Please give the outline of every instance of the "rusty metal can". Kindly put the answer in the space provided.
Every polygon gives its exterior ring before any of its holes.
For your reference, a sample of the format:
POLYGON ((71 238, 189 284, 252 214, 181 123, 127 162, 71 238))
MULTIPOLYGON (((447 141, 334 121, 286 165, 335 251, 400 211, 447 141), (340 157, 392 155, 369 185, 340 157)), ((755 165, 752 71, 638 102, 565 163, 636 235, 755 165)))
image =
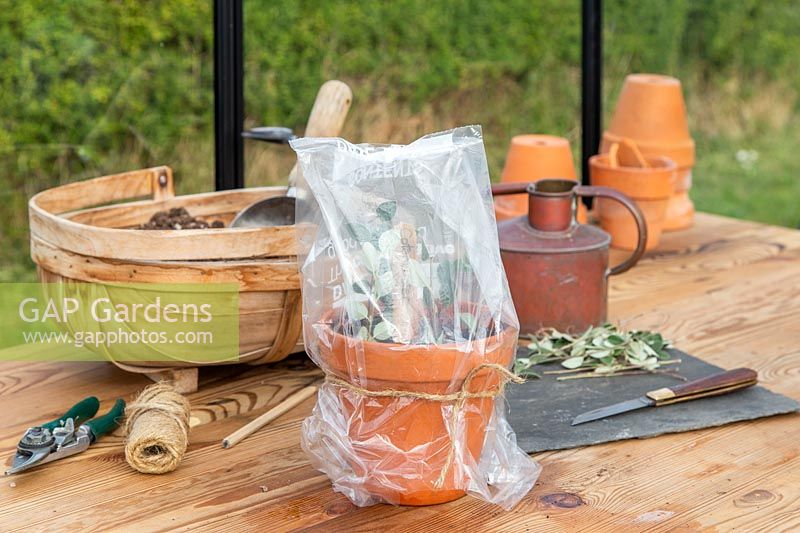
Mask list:
POLYGON ((633 201, 623 194, 611 188, 579 185, 576 181, 563 179, 545 179, 530 184, 521 183, 500 184, 492 187, 493 195, 528 193, 528 215, 500 222, 498 226, 501 253, 512 297, 519 319, 522 333, 535 333, 541 329, 551 327, 562 331, 581 332, 590 326, 602 324, 606 319, 607 307, 607 276, 623 273, 634 266, 644 253, 647 231, 643 215, 633 201), (597 226, 576 223, 575 214, 579 197, 605 197, 618 201, 628 209, 636 222, 638 230, 637 248, 625 262, 608 269, 610 236, 597 226))

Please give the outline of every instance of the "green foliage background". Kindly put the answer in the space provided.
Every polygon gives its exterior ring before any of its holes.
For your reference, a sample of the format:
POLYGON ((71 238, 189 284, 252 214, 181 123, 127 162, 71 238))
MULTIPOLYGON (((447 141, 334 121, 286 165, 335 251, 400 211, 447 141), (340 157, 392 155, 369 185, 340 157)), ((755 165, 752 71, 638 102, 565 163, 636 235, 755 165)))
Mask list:
MULTIPOLYGON (((336 77, 352 85, 356 97, 343 135, 358 141, 405 142, 426 131, 467 123, 482 123, 493 175, 498 176, 511 135, 539 131, 568 136, 578 148, 579 124, 580 8, 578 0, 393 0, 333 0, 329 1, 245 0, 246 104, 248 124, 282 124, 301 130, 320 83, 336 77)), ((0 0, 0 197, 4 215, 0 221, 0 279, 31 279, 32 265, 27 257, 27 198, 36 191, 61 183, 163 162, 175 167, 180 193, 213 188, 213 17, 211 0, 61 0, 0 0)), ((606 0, 605 5, 605 111, 610 113, 625 74, 640 71, 668 73, 682 79, 699 152, 693 194, 699 209, 792 226, 800 223, 797 146, 797 94, 800 88, 800 3, 784 1, 606 0), (758 155, 743 162, 736 158, 741 149, 758 155)), ((280 182, 293 162, 286 148, 247 147, 248 184, 280 182)))

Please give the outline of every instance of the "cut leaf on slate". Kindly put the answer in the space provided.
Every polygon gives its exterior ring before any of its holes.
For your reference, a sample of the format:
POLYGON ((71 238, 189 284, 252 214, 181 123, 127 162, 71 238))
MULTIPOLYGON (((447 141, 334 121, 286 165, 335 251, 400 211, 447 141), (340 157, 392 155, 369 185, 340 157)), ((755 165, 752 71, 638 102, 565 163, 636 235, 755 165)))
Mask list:
POLYGON ((587 370, 586 374, 611 374, 621 371, 635 369, 652 372, 664 365, 678 363, 667 350, 669 343, 659 333, 644 331, 622 331, 612 324, 605 324, 601 326, 587 328, 581 335, 570 335, 551 328, 531 337, 527 345, 528 355, 514 366, 520 372, 537 364, 558 362, 568 368, 573 365, 580 365, 569 370, 587 370))

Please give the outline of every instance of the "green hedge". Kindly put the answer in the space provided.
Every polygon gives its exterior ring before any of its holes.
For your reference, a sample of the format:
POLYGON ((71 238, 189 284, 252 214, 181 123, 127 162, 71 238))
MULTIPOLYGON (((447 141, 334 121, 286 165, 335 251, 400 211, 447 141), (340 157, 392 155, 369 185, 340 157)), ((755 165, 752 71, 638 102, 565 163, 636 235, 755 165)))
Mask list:
MULTIPOLYGON (((180 138, 212 134, 212 14, 209 0, 118 1, 96 0, 28 0, 24 2, 5 0, 0 1, 0 144, 5 160, 16 159, 18 173, 53 181, 63 172, 80 172, 88 165, 102 164, 111 152, 138 150, 147 155, 168 155, 180 138)), ((302 126, 310 102, 321 81, 334 76, 353 81, 358 101, 376 96, 416 108, 461 89, 490 88, 500 80, 511 80, 527 98, 519 109, 524 121, 537 121, 544 128, 565 132, 574 128, 575 109, 561 109, 542 119, 536 116, 563 98, 540 91, 541 86, 576 96, 575 76, 556 78, 578 67, 580 52, 580 14, 577 2, 513 0, 490 2, 483 0, 246 1, 246 73, 247 113, 256 122, 302 126)), ((654 0, 605 1, 606 63, 609 92, 614 93, 626 71, 671 72, 693 82, 723 82, 732 76, 739 80, 788 79, 800 86, 800 7, 790 2, 654 0)))
MULTIPOLYGON (((0 0, 0 169, 3 173, 3 197, 15 222, 0 224, 1 234, 14 251, 0 258, 0 264, 18 263, 25 236, 24 198, 33 192, 63 182, 120 170, 120 166, 175 161, 177 151, 186 152, 177 164, 178 175, 205 175, 193 188, 211 188, 213 120, 213 17, 211 0, 110 1, 106 0, 0 0)), ((432 109, 440 115, 459 111, 459 95, 468 94, 494 137, 488 145, 493 169, 499 167, 509 135, 527 131, 544 131, 577 137, 579 116, 580 3, 560 0, 391 0, 307 1, 245 0, 246 108, 249 123, 302 126, 320 82, 336 76, 354 86, 356 103, 350 117, 357 122, 362 103, 385 103, 414 113, 432 109)), ((701 93, 735 81, 737 98, 753 94, 765 83, 780 81, 794 91, 800 90, 800 6, 793 2, 654 0, 608 0, 604 2, 606 103, 613 102, 625 73, 638 70, 670 73, 683 78, 688 93, 701 93)))

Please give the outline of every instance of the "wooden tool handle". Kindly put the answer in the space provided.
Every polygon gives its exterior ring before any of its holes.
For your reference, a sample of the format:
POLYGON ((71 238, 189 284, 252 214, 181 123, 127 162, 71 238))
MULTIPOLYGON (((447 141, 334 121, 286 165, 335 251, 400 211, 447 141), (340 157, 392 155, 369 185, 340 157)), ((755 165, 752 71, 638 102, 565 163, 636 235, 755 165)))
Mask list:
MULTIPOLYGON (((304 135, 306 137, 335 137, 339 135, 352 102, 352 92, 348 85, 338 80, 331 80, 324 83, 319 90, 309 116, 304 135)), ((288 181, 289 187, 294 186, 296 181, 297 164, 296 162, 289 175, 288 181)))
POLYGON ((319 90, 309 116, 304 134, 305 137, 330 137, 339 135, 352 102, 352 92, 348 85, 338 80, 331 80, 324 83, 319 90))
POLYGON ((738 368, 668 388, 664 388, 648 392, 647 396, 656 402, 656 406, 665 405, 705 397, 719 395, 749 387, 757 383, 757 374, 754 370, 746 368, 738 368))

